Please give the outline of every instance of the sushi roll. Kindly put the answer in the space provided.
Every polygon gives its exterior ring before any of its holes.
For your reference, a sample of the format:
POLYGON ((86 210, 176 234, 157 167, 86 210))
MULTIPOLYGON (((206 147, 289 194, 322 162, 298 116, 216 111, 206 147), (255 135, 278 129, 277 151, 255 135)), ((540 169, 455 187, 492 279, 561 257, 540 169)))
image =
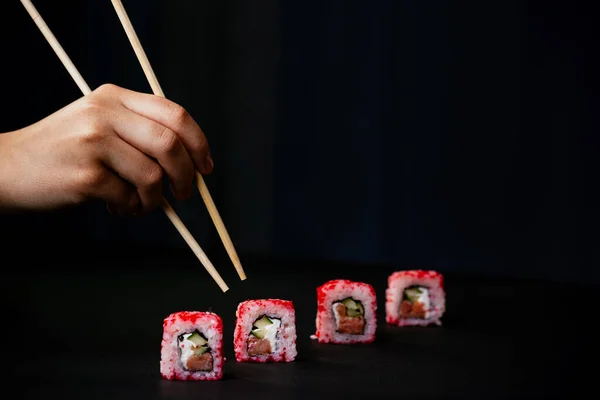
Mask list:
POLYGON ((222 319, 216 314, 209 312, 183 311, 174 313, 165 318, 163 324, 163 335, 161 345, 160 373, 166 380, 220 380, 223 375, 224 358, 223 353, 223 328, 222 319))
POLYGON ((392 273, 388 278, 388 287, 386 291, 386 322, 392 325, 401 326, 414 326, 441 325, 441 318, 445 311, 445 296, 443 275, 433 270, 406 270, 392 273))
POLYGON ((377 306, 375 290, 370 284, 340 279, 327 282, 317 288, 317 302, 316 333, 311 337, 321 343, 347 344, 370 343, 375 340, 377 321, 376 312, 377 306))
POLYGON ((296 343, 295 310, 292 301, 276 299, 265 299, 261 300, 248 300, 239 304, 236 311, 236 324, 234 332, 234 351, 237 362, 293 362, 297 354, 296 343))

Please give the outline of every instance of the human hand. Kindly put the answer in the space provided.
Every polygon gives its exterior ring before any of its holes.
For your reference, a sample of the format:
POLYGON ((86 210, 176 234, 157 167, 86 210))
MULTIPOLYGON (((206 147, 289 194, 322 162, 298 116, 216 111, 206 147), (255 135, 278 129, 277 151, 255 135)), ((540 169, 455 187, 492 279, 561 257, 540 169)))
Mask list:
POLYGON ((180 105, 161 97, 132 91, 114 85, 106 84, 36 123, 25 128, 0 135, 0 208, 22 210, 46 210, 71 206, 94 200, 104 200, 112 213, 119 215, 144 214, 159 206, 163 195, 162 176, 168 176, 174 197, 181 200, 189 198, 193 189, 195 169, 204 174, 212 173, 213 165, 207 140, 197 123, 180 105))

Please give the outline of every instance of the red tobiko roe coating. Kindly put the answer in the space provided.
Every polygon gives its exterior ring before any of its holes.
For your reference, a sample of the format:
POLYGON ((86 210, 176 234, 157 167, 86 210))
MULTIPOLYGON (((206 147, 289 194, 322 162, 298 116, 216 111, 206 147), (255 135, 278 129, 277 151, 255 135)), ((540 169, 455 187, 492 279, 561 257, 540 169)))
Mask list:
MULTIPOLYGON (((373 298, 376 298, 376 293, 372 285, 362 282, 353 281, 345 279, 334 279, 326 282, 316 289, 317 293, 318 314, 327 312, 324 301, 328 292, 336 287, 341 289, 360 287, 366 289, 373 298)), ((319 339, 320 343, 324 338, 329 343, 330 336, 319 327, 314 335, 319 339)), ((363 339, 348 342, 348 344, 371 343, 375 341, 375 335, 373 337, 367 340, 363 339)))
POLYGON ((195 324, 200 320, 206 319, 209 317, 215 317, 217 324, 215 328, 216 329, 221 332, 223 327, 221 318, 217 314, 210 312, 186 311, 180 311, 172 314, 165 318, 163 323, 163 327, 167 327, 179 321, 190 322, 195 324))
MULTIPOLYGON (((189 322, 193 324, 203 321, 212 320, 216 322, 214 327, 222 336, 223 329, 223 325, 221 317, 218 314, 210 312, 190 311, 179 311, 171 314, 163 320, 163 329, 166 329, 172 325, 179 322, 189 322)), ((168 376, 161 372, 161 376, 165 379, 170 380, 178 380, 182 381, 189 380, 197 380, 176 371, 173 375, 168 376)), ((202 379, 196 379, 200 381, 214 381, 221 380, 223 375, 223 370, 221 369, 220 374, 213 376, 207 376, 202 379)), ((164 341, 163 341, 160 348, 164 345, 164 341)), ((173 359, 169 359, 170 362, 173 362, 173 359)), ((226 361, 224 357, 222 361, 226 361)), ((222 348, 220 350, 222 353, 222 348)))
POLYGON ((442 300, 445 304, 444 283, 444 278, 442 274, 434 270, 428 270, 416 269, 414 270, 407 270, 397 271, 391 274, 388 278, 388 288, 386 291, 386 321, 388 324, 402 326, 424 326, 435 323, 435 324, 440 325, 441 323, 439 317, 432 321, 418 322, 402 322, 405 321, 410 321, 410 319, 403 318, 396 312, 400 305, 395 293, 390 291, 390 287, 394 285, 399 280, 405 279, 412 280, 421 280, 429 283, 433 286, 442 290, 442 300))
POLYGON ((404 271, 398 271, 391 274, 388 279, 388 284, 400 278, 405 277, 413 277, 419 279, 437 279, 441 288, 445 287, 444 286, 444 279, 442 274, 436 271, 432 270, 408 270, 404 271))
POLYGON ((328 291, 334 288, 338 285, 341 285, 342 288, 360 287, 364 288, 368 290, 371 296, 375 297, 375 291, 372 285, 366 283, 360 282, 351 281, 346 279, 338 279, 336 280, 331 280, 323 284, 317 288, 317 301, 319 305, 319 310, 324 310, 323 301, 328 291))
POLYGON ((266 307, 268 306, 285 308, 290 311, 295 311, 294 308, 293 302, 288 300, 274 299, 265 299, 261 300, 249 300, 245 301, 240 304, 238 312, 240 313, 244 313, 248 307, 252 305, 253 306, 266 307))
MULTIPOLYGON (((248 311, 250 307, 257 307, 268 308, 273 307, 287 310, 294 313, 294 324, 295 322, 295 309, 292 301, 288 300, 274 299, 254 299, 250 300, 247 300, 239 304, 236 314, 239 317, 248 311)), ((285 350, 277 355, 269 355, 259 361, 254 357, 244 356, 236 351, 235 357, 238 362, 257 362, 261 363, 276 362, 281 362, 286 360, 288 354, 285 350)), ((242 328, 236 322, 236 327, 234 330, 234 349, 245 347, 247 342, 247 337, 242 335, 242 328)), ((292 344, 295 348, 297 337, 292 338, 292 344)))

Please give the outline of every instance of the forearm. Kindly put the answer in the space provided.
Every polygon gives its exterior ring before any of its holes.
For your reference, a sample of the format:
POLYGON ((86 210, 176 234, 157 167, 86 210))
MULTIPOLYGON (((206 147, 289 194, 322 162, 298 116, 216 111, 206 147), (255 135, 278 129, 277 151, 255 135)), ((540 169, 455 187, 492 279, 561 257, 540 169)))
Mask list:
POLYGON ((10 194, 12 185, 11 178, 11 165, 10 146, 9 142, 10 136, 14 133, 0 133, 0 213, 12 212, 16 211, 15 203, 12 195, 10 194))

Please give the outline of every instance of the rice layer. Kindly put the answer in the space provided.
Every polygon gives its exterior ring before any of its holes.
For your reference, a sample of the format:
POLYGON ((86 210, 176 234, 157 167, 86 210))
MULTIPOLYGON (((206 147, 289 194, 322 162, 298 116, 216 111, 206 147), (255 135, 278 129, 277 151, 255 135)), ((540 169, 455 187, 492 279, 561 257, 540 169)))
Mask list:
POLYGON ((234 350, 237 361, 242 362, 246 361, 255 362, 289 362, 293 361, 297 355, 296 342, 295 310, 292 302, 287 300, 273 299, 263 299, 261 300, 248 300, 239 304, 236 311, 237 318, 234 333, 234 350), (280 319, 281 325, 278 329, 275 340, 276 344, 271 354, 252 356, 248 355, 248 342, 254 321, 264 315, 272 319, 280 319))
POLYGON ((376 294, 374 288, 370 285, 366 283, 340 279, 341 280, 332 280, 325 283, 317 288, 317 303, 316 332, 314 336, 320 343, 352 344, 359 343, 369 343, 374 341, 376 332, 377 324, 376 309, 377 311, 376 294), (365 325, 363 334, 349 334, 337 332, 336 319, 332 307, 333 303, 346 298, 351 298, 360 301, 364 308, 364 315, 365 325))
POLYGON ((163 378, 170 380, 218 380, 222 378, 224 361, 223 356, 223 326, 221 318, 216 314, 208 312, 186 311, 174 313, 165 318, 163 324, 163 335, 161 345, 161 349, 160 372, 163 378), (212 371, 189 371, 185 369, 180 360, 180 351, 178 345, 178 336, 186 333, 190 333, 197 330, 208 340, 208 346, 211 350, 213 358, 213 367, 212 371))
POLYGON ((393 272, 388 278, 388 287, 386 290, 386 323, 398 326, 425 326, 433 324, 437 325, 441 325, 441 318, 445 311, 445 304, 446 300, 445 296, 443 275, 433 270, 408 270, 393 272), (400 316, 400 305, 402 298, 405 289, 413 286, 422 286, 428 288, 429 299, 430 303, 430 310, 426 319, 416 318, 404 318, 400 316))

